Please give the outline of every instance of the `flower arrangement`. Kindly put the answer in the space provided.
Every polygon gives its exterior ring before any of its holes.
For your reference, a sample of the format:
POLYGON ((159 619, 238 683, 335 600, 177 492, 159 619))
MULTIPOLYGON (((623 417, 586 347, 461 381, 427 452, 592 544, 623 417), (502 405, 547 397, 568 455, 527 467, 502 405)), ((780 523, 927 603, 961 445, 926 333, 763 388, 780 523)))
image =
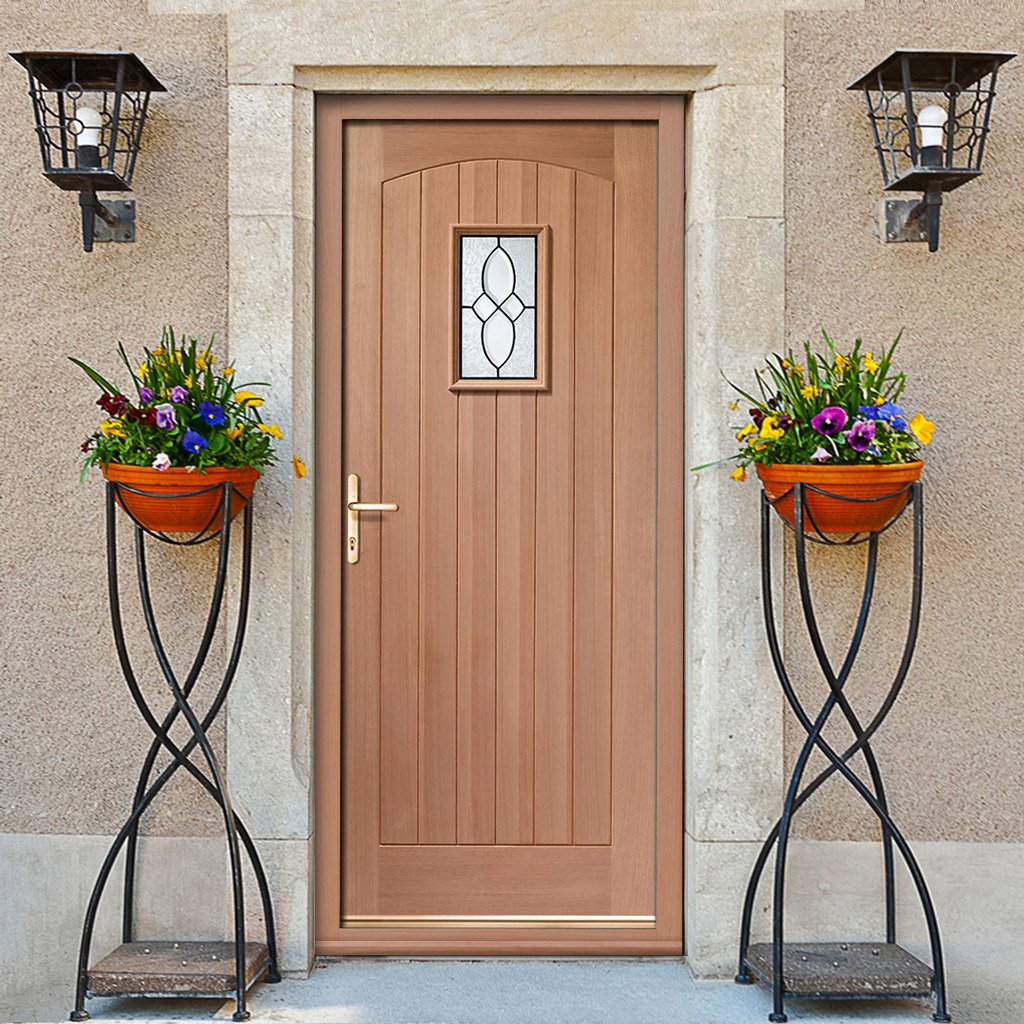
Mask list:
MULTIPOLYGON (((211 347, 197 338, 177 340, 172 328, 165 326, 159 348, 144 349, 145 359, 135 368, 120 343, 117 349, 132 379, 136 397, 131 399, 81 360, 70 357, 103 392, 97 402, 107 417, 80 447, 86 456, 82 476, 90 466, 117 464, 151 467, 159 472, 176 466, 201 471, 211 467, 236 468, 250 467, 259 468, 275 462, 274 441, 284 439, 278 425, 264 422, 259 410, 265 400, 250 388, 270 386, 262 382, 236 383, 233 363, 218 366, 211 347)), ((293 455, 295 476, 305 476, 305 466, 293 455)))
MULTIPOLYGON (((750 464, 843 465, 889 465, 917 461, 921 447, 930 443, 935 425, 919 412, 911 418, 897 402, 905 388, 905 373, 892 371, 892 358, 902 333, 879 359, 857 339, 851 351, 838 352, 831 338, 823 331, 825 351, 814 353, 806 341, 799 361, 791 349, 785 355, 773 354, 757 374, 758 397, 729 382, 749 405, 749 422, 734 427, 740 450, 720 462, 738 462, 731 475, 738 481, 746 480, 746 469, 750 464)), ((739 401, 730 404, 730 410, 738 409, 739 401)))

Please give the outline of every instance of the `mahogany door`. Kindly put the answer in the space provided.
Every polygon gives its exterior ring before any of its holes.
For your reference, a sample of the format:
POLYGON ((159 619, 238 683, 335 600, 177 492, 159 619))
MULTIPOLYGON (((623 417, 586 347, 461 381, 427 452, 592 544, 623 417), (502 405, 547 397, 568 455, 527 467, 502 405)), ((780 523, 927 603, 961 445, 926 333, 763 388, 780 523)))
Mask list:
POLYGON ((317 948, 320 953, 681 953, 682 741, 682 101, 655 98, 475 99, 323 97, 318 107, 317 810, 317 948), (355 539, 346 505, 351 502, 397 504, 397 510, 360 511, 355 539))

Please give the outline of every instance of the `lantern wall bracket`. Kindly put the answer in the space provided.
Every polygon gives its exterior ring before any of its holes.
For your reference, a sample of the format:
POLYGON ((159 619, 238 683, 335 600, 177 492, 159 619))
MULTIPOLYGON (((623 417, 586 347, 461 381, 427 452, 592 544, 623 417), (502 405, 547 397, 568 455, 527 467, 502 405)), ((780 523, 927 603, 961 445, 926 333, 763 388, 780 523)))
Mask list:
POLYGON ((887 198, 879 201, 878 208, 880 236, 883 242, 928 242, 930 253, 938 250, 940 213, 942 201, 942 190, 936 189, 926 193, 921 199, 895 199, 887 198))
POLYGON ((79 195, 82 219, 83 250, 91 253, 94 242, 133 242, 135 238, 135 200, 102 200, 92 190, 83 190, 79 195))

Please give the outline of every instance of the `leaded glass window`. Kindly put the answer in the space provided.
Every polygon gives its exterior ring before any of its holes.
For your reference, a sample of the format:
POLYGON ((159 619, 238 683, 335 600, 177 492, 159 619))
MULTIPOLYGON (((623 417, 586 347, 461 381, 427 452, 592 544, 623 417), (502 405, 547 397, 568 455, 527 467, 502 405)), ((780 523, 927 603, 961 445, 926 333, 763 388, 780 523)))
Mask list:
POLYGON ((543 386, 541 370, 543 337, 540 293, 543 287, 541 269, 545 264, 541 248, 547 237, 542 228, 496 229, 491 234, 481 228, 456 230, 456 296, 457 310, 453 386, 480 388, 522 385, 543 386))

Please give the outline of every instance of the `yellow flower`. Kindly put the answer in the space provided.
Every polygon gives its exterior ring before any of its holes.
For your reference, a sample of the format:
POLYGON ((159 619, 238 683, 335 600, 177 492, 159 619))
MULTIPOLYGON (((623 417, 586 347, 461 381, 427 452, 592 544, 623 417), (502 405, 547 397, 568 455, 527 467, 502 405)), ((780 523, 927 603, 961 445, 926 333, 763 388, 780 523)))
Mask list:
POLYGON ((144 381, 148 379, 149 369, 148 364, 144 364, 140 365, 138 369, 138 376, 144 381))
POLYGON ((745 467, 739 465, 731 474, 731 479, 742 482, 746 481, 747 475, 745 467))
POLYGON ((791 365, 789 361, 785 359, 781 359, 781 365, 784 370, 789 370, 791 365))
POLYGON ((249 391, 239 391, 234 393, 234 401, 249 408, 259 408, 263 403, 263 399, 249 391))
POLYGON ((201 371, 205 371, 213 366, 216 360, 207 349, 197 355, 195 364, 197 369, 201 371))
POLYGON ((798 377, 802 377, 804 373, 804 369, 797 364, 793 364, 789 369, 790 376, 798 377))
POLYGON ((158 347, 152 350, 152 355, 159 358, 165 354, 165 350, 161 347, 158 347))
POLYGON ((734 401, 729 403, 729 409, 733 411, 735 411, 738 407, 738 401, 734 401))
POLYGON ((256 425, 259 431, 265 434, 267 434, 279 440, 283 440, 284 435, 276 424, 269 424, 257 423, 256 425))
POLYGON ((784 430, 778 428, 778 416, 770 416, 763 419, 760 431, 760 438, 768 440, 774 440, 782 438, 786 434, 784 430))
POLYGON ((800 390, 802 397, 809 400, 820 396, 821 392, 819 387, 814 384, 809 384, 800 390))
POLYGON ((863 359, 863 365, 866 372, 871 373, 877 372, 879 368, 879 363, 875 361, 871 352, 865 352, 863 359))
POLYGON ((917 413, 909 422, 909 427, 922 445, 927 445, 931 442, 935 427, 935 423, 926 419, 921 413, 917 413))
POLYGON ((836 356, 834 366, 836 371, 843 374, 852 365, 850 361, 846 356, 840 354, 836 356))
POLYGON ((234 425, 236 426, 226 429, 225 433, 228 438, 233 441, 237 439, 243 432, 243 427, 239 424, 234 425))
POLYGON ((305 478, 307 474, 307 470, 305 464, 297 456, 293 454, 292 459, 293 470, 296 478, 301 479, 305 478))
POLYGON ((100 429, 105 436, 112 437, 125 438, 126 436, 122 428, 121 420, 117 419, 103 421, 100 424, 100 429))
POLYGON ((756 432, 757 428, 752 422, 749 423, 736 434, 736 439, 741 440, 756 432))
POLYGON ((193 386, 193 378, 191 374, 184 377, 186 386, 191 387, 193 386))
POLYGON ((222 374, 226 379, 230 379, 234 374, 234 367, 229 366, 225 366, 222 370, 222 374))

